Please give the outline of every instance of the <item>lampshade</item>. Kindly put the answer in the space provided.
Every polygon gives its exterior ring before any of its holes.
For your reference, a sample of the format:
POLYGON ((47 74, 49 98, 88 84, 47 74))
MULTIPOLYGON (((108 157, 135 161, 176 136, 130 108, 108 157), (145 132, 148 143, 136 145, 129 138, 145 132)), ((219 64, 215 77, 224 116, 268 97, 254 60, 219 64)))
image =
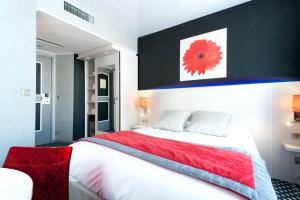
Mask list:
POLYGON ((138 105, 139 107, 144 109, 148 107, 148 98, 146 97, 140 97, 139 100, 139 104, 138 105))
POLYGON ((293 103, 292 107, 294 112, 300 112, 300 95, 294 95, 293 98, 293 103))

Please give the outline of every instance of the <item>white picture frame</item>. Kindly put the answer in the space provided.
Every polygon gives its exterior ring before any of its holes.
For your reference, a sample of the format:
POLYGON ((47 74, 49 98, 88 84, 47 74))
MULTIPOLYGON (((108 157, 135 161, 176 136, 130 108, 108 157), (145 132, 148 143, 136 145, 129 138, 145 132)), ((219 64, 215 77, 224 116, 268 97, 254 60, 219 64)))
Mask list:
POLYGON ((227 28, 222 29, 195 36, 181 40, 180 41, 180 81, 185 81, 200 80, 220 78, 227 78, 227 28))

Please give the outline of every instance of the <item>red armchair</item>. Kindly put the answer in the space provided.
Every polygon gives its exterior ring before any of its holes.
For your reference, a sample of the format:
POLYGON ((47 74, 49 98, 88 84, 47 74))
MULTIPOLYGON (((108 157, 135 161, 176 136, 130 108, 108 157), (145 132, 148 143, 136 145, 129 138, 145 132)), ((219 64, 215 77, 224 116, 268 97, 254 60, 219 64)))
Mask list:
POLYGON ((3 166, 5 168, 9 168, 18 170, 23 172, 27 174, 32 178, 33 182, 33 200, 68 200, 69 196, 69 167, 72 150, 72 147, 11 147, 9 151, 3 166))

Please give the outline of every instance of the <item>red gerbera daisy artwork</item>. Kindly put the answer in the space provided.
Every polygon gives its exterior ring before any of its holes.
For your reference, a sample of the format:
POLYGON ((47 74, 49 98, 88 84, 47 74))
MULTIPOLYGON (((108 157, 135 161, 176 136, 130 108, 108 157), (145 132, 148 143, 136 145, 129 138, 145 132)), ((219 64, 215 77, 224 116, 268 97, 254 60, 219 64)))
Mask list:
POLYGON ((202 79, 207 79, 222 78, 227 77, 227 29, 225 28, 219 30, 199 35, 184 39, 180 41, 180 81, 186 81, 202 79))
POLYGON ((210 40, 208 41, 204 39, 200 40, 197 40, 193 42, 190 46, 190 47, 185 53, 183 60, 184 69, 189 73, 192 75, 196 72, 200 75, 200 73, 205 74, 206 70, 213 70, 220 62, 222 58, 221 53, 222 55, 221 49, 216 43, 210 40))

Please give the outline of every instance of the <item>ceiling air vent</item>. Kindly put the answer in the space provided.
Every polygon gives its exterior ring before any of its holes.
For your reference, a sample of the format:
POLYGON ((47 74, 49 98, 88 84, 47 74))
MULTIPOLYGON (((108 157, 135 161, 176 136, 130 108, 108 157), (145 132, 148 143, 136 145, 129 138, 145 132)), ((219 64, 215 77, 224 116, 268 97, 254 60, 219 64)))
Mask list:
POLYGON ((71 4, 65 1, 64 2, 64 10, 84 20, 90 23, 94 24, 94 17, 78 8, 71 4))

